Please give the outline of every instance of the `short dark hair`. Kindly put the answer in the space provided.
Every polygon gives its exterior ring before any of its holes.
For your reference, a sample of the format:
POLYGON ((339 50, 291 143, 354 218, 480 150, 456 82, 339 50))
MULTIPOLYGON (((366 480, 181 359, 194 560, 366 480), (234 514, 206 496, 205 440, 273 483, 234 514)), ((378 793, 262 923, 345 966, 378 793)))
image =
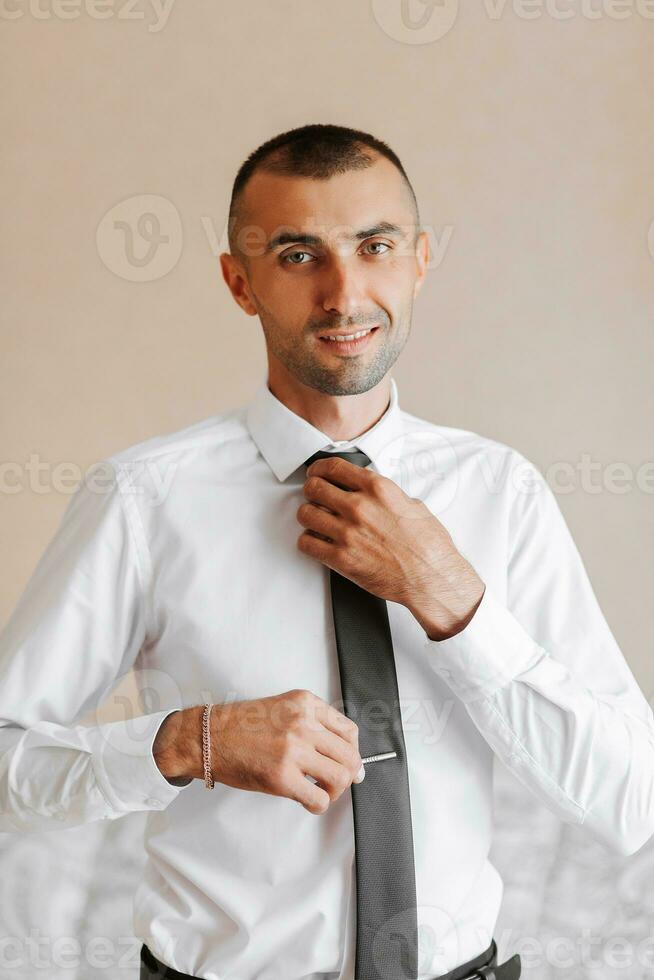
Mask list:
POLYGON ((228 219, 228 239, 231 254, 240 256, 247 263, 247 258, 238 246, 238 234, 245 219, 243 196, 245 186, 256 170, 283 175, 325 179, 347 171, 365 169, 373 165, 376 159, 365 148, 373 150, 393 163, 402 175, 411 196, 415 213, 416 237, 420 221, 417 200, 411 183, 399 158, 386 143, 366 132, 333 124, 308 124, 282 133, 268 140, 251 153, 240 167, 233 183, 228 219))

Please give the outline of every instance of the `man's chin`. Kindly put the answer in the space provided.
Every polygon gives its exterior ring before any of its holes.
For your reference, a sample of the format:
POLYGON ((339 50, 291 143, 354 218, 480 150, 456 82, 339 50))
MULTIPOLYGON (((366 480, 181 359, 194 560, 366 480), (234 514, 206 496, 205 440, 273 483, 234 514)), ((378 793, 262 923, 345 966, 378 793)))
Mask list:
POLYGON ((343 372, 327 376, 322 373, 319 377, 313 376, 309 379, 298 379, 308 386, 325 394, 337 396, 364 394, 380 382, 381 378, 366 376, 357 376, 355 371, 350 369, 345 377, 343 372))

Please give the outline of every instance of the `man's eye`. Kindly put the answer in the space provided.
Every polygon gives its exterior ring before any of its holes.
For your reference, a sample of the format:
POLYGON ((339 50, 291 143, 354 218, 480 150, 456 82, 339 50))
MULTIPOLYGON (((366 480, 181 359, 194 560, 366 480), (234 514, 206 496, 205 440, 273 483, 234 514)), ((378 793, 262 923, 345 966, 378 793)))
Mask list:
MULTIPOLYGON (((388 244, 380 241, 376 241, 378 242, 373 242, 369 243, 371 247, 372 246, 376 246, 380 245, 387 249, 391 248, 388 244)), ((386 254, 382 252, 383 253, 372 253, 377 255, 382 254, 386 254)))
POLYGON ((302 262, 292 262, 288 261, 294 256, 301 255, 309 255, 311 254, 303 251, 295 251, 297 252, 288 253, 282 257, 282 262, 284 263, 301 265, 299 264, 307 264, 302 262))
MULTIPOLYGON (((303 256, 301 255, 312 257, 311 254, 305 251, 296 251, 287 254, 281 257, 282 263, 299 265, 308 263, 291 261, 294 256, 303 256)), ((379 241, 368 243, 367 247, 382 246, 386 249, 390 249, 390 246, 386 243, 379 241)), ((386 252, 375 252, 369 254, 378 255, 382 255, 386 252)))

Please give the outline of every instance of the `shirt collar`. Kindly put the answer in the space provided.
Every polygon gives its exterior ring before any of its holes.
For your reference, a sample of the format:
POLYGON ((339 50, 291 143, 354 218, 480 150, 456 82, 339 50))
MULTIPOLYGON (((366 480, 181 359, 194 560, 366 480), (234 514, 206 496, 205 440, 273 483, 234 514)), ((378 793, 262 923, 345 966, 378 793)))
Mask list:
POLYGON ((388 475, 401 450, 403 430, 402 416, 399 405, 397 385, 394 379, 390 379, 391 390, 389 403, 384 414, 373 426, 355 439, 334 443, 329 436, 292 411, 269 390, 267 377, 260 384, 246 407, 245 420, 254 442, 279 481, 283 481, 312 455, 319 450, 345 450, 358 448, 368 455, 374 468, 383 475, 388 475), (391 449, 395 457, 388 457, 391 449))

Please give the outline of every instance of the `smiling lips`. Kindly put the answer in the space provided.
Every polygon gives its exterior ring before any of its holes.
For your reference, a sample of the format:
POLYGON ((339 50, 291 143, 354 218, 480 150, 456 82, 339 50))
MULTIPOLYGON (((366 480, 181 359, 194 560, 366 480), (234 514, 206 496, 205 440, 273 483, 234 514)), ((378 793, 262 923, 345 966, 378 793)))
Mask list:
POLYGON ((365 346, 371 336, 378 330, 378 326, 362 329, 351 334, 331 335, 328 334, 317 338, 322 342, 331 346, 335 352, 345 352, 358 351, 365 346))

